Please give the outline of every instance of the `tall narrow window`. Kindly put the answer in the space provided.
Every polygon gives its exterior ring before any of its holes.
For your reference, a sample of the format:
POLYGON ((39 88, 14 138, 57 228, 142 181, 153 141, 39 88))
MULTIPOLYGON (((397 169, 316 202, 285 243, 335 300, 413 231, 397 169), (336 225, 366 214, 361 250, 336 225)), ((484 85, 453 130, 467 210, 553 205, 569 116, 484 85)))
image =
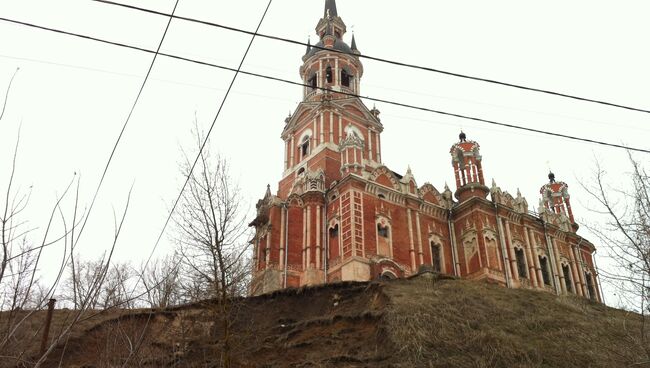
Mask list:
POLYGON ((327 83, 332 83, 333 81, 333 77, 331 65, 326 68, 326 79, 327 83))
POLYGON ((432 258, 432 265, 433 271, 438 273, 442 272, 441 257, 441 253, 440 255, 441 250, 440 246, 435 244, 432 242, 430 242, 432 258))
POLYGON ((549 285, 551 285, 551 282, 548 269, 548 262, 546 257, 539 256, 539 261, 542 274, 544 284, 549 285))
POLYGON ((567 292, 574 292, 573 287, 571 276, 571 271, 569 265, 564 265, 563 264, 562 269, 564 276, 565 284, 567 292))
POLYGON ((515 248, 516 261, 517 263, 518 274, 520 278, 527 278, 526 265, 524 250, 520 248, 515 248))
POLYGON ((311 87, 312 91, 316 89, 317 87, 317 75, 315 74, 309 79, 308 83, 311 87))
POLYGON ((346 87, 350 87, 350 84, 351 76, 344 68, 341 72, 341 84, 346 87))
POLYGON ((377 255, 382 256, 391 257, 391 249, 390 228, 387 222, 377 223, 377 255))
POLYGON ((592 276, 590 273, 585 273, 585 277, 587 285, 589 296, 590 299, 592 300, 596 300, 596 292, 595 290, 593 281, 592 276))
POLYGON ((301 159, 304 158, 310 154, 310 138, 311 137, 307 136, 303 138, 303 141, 300 146, 301 158, 301 159))

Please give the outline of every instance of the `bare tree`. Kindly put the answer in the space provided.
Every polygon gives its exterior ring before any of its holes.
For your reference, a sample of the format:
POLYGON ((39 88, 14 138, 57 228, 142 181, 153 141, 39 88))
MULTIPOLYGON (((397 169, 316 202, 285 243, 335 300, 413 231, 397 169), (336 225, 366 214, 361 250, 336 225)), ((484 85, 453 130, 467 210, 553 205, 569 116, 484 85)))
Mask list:
POLYGON ((176 255, 166 257, 162 259, 157 259, 150 263, 146 268, 142 265, 139 276, 145 290, 146 300, 150 307, 155 308, 165 308, 179 303, 181 298, 180 291, 179 268, 178 266, 180 259, 176 255))
POLYGON ((213 299, 215 307, 215 318, 220 325, 222 347, 221 358, 223 367, 231 367, 231 337, 233 322, 232 304, 245 288, 245 283, 248 278, 248 268, 246 264, 247 238, 247 229, 240 191, 230 174, 227 160, 219 156, 211 156, 209 150, 201 150, 203 139, 202 135, 197 133, 196 138, 199 151, 196 166, 192 171, 193 163, 186 157, 181 169, 184 176, 188 181, 175 217, 178 246, 185 270, 184 284, 193 297, 199 289, 204 295, 213 299))
POLYGON ((603 244, 601 248, 606 252, 605 256, 613 260, 614 268, 600 271, 601 279, 616 288, 624 306, 631 307, 641 312, 643 322, 640 333, 640 343, 650 362, 650 346, 645 325, 645 316, 650 310, 650 176, 643 165, 629 153, 629 159, 632 170, 627 176, 627 183, 614 186, 608 184, 611 179, 600 165, 596 164, 594 176, 589 185, 582 183, 583 187, 598 204, 593 211, 605 217, 605 222, 596 226, 592 225, 588 228, 599 237, 603 244))

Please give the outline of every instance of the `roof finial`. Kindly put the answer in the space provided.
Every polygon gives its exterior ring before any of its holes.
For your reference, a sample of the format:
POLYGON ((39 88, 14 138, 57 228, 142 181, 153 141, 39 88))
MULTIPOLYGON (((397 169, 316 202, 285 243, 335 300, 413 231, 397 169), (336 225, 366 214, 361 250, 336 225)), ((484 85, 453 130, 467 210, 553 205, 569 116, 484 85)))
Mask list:
POLYGON ((548 176, 550 183, 555 183, 555 175, 552 171, 550 172, 549 172, 548 176))
POLYGON ((467 138, 465 133, 464 133, 462 129, 459 135, 460 142, 466 142, 466 138, 467 138))
POLYGON ((358 50, 355 37, 354 31, 353 31, 351 43, 351 50, 355 51, 359 51, 358 50))

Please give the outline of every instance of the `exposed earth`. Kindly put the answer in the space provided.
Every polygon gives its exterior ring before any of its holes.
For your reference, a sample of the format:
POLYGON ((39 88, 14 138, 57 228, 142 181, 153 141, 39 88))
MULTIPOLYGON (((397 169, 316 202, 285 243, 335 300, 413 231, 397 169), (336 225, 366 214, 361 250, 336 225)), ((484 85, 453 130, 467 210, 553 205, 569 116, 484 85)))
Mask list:
MULTIPOLYGON (((641 316, 572 296, 559 297, 544 292, 505 288, 485 283, 445 278, 425 274, 411 279, 361 283, 341 283, 324 286, 287 290, 240 300, 234 304, 232 333, 230 339, 232 366, 237 367, 649 367, 647 349, 641 339, 641 316)), ((50 355, 44 367, 220 367, 224 348, 221 319, 210 302, 158 310, 114 310, 87 314, 67 338, 62 339, 50 355)), ((40 340, 36 337, 20 361, 6 357, 26 349, 11 344, 0 360, 1 367, 32 367, 40 340)), ((55 337, 76 312, 68 310, 56 310, 50 335, 55 337)), ((18 336, 37 336, 46 313, 38 312, 18 336)))

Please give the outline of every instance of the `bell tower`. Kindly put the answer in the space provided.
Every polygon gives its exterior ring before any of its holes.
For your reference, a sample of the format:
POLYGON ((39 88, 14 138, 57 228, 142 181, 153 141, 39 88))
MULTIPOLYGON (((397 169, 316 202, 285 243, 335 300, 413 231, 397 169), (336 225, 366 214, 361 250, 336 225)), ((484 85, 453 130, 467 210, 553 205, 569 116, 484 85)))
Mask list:
POLYGON ((286 119, 282 137, 285 142, 284 174, 279 189, 279 197, 286 197, 295 192, 303 175, 322 171, 325 189, 348 175, 363 175, 381 164, 381 147, 380 134, 383 130, 378 109, 369 110, 358 97, 363 70, 355 37, 351 36, 351 46, 344 41, 347 29, 346 25, 339 15, 335 0, 326 0, 322 18, 318 21, 315 31, 320 40, 314 45, 309 44, 302 58, 302 64, 299 71, 303 84, 303 99, 294 113, 286 119))
POLYGON ((369 273, 368 262, 357 259, 364 256, 362 192, 351 184, 359 185, 376 169, 381 166, 381 133, 383 129, 379 116, 379 110, 366 107, 358 96, 363 69, 354 35, 350 38, 350 45, 344 41, 347 28, 339 14, 335 0, 326 0, 324 10, 315 28, 318 42, 307 47, 299 71, 303 86, 302 100, 294 112, 285 119, 281 137, 285 145, 283 173, 275 195, 268 193, 257 204, 257 218, 249 225, 255 227, 254 249, 254 284, 252 293, 259 293, 284 287, 319 284, 333 277, 341 280, 366 279, 356 271, 369 273))

